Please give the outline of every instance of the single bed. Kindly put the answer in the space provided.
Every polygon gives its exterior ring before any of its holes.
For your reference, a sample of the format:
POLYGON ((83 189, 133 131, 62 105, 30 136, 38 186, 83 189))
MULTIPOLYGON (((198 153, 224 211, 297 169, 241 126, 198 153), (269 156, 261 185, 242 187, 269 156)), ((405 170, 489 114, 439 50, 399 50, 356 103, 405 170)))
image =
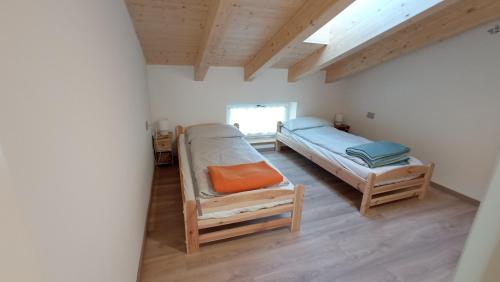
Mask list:
POLYGON ((289 147, 349 184, 356 189, 363 193, 360 209, 360 214, 365 215, 370 207, 406 198, 418 196, 419 200, 425 197, 432 175, 434 167, 433 163, 425 165, 414 157, 410 157, 409 165, 398 165, 370 168, 361 164, 362 161, 345 154, 345 149, 352 144, 360 144, 371 141, 364 138, 337 130, 326 122, 322 123, 316 120, 312 123, 305 123, 306 126, 289 126, 293 129, 285 129, 282 122, 278 122, 276 137, 276 151, 280 151, 281 146, 285 145, 289 147))
POLYGON ((241 136, 224 135, 218 136, 214 135, 214 127, 227 125, 208 124, 184 128, 180 126, 176 128, 181 186, 182 194, 187 254, 198 251, 200 244, 286 226, 289 226, 292 232, 298 231, 300 226, 304 189, 303 185, 294 185, 284 177, 282 183, 265 188, 235 193, 223 194, 215 192, 211 184, 207 170, 207 165, 230 165, 263 161, 268 161, 259 153, 241 136), (190 128, 198 128, 197 134, 189 133, 190 128), (287 214, 286 217, 276 217, 281 214, 287 214))

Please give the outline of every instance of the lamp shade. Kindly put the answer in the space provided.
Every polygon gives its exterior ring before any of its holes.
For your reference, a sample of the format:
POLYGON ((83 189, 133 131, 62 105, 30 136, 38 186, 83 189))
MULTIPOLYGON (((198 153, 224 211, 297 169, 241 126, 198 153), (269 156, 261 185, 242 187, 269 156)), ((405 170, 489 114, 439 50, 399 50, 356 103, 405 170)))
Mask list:
POLYGON ((344 121, 344 115, 341 113, 337 113, 336 115, 335 113, 334 121, 337 123, 343 123, 344 121))
POLYGON ((158 121, 158 129, 161 135, 162 134, 168 134, 170 127, 170 125, 168 119, 162 119, 158 121))

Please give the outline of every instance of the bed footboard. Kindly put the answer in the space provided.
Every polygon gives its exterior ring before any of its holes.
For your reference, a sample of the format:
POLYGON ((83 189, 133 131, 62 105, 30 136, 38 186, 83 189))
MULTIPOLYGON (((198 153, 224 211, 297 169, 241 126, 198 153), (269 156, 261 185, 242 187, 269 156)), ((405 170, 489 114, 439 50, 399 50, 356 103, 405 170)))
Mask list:
MULTIPOLYGON (((304 186, 298 185, 287 195, 292 201, 291 203, 244 213, 222 218, 198 219, 198 206, 201 204, 191 200, 183 202, 186 243, 186 252, 189 254, 199 251, 201 244, 254 233, 289 226, 291 232, 296 232, 300 230, 301 217, 303 202, 304 186), (289 216, 254 222, 251 220, 264 219, 280 214, 289 214, 289 216), (235 227, 231 227, 230 224, 241 223, 235 227), (223 227, 215 230, 209 230, 215 227, 223 227)), ((223 203, 214 207, 212 202, 208 205, 219 210, 223 210, 225 206, 231 208, 235 205, 243 206, 247 204, 252 205, 251 201, 247 202, 243 201, 234 203, 231 200, 230 203, 223 203)), ((276 201, 278 199, 273 197, 269 198, 269 193, 261 193, 263 198, 256 197, 254 200, 260 203, 276 201)), ((266 190, 255 190, 264 192, 266 190)), ((287 198, 282 195, 281 198, 287 198)))
POLYGON ((186 152, 186 146, 180 142, 183 138, 184 128, 177 126, 176 131, 178 146, 179 168, 184 217, 186 250, 187 254, 197 252, 202 244, 272 229, 289 226, 292 233, 300 230, 300 226, 304 192, 304 185, 298 185, 291 189, 264 189, 248 191, 215 198, 196 200, 193 190, 193 181, 186 152), (275 202, 282 200, 290 200, 290 203, 253 211, 241 213, 227 217, 202 219, 198 218, 198 210, 200 209, 206 212, 215 212, 275 202), (289 214, 285 217, 269 218, 281 214, 289 214), (256 219, 261 219, 256 222, 251 222, 256 219), (237 222, 238 226, 231 226, 237 222), (215 231, 210 229, 216 227, 215 231))
POLYGON ((275 143, 275 151, 277 152, 281 151, 281 148, 282 144, 279 140, 278 136, 282 129, 283 123, 280 121, 278 121, 277 126, 277 131, 275 143))
POLYGON ((360 214, 365 215, 370 207, 395 201, 402 199, 418 196, 419 199, 423 199, 427 193, 434 169, 434 163, 427 164, 429 165, 408 166, 395 169, 379 175, 371 174, 368 177, 363 193, 363 197, 360 209, 360 214), (396 180, 398 179, 406 179, 398 182, 391 182, 391 180, 396 180), (383 183, 387 182, 391 184, 377 185, 377 183, 383 183))
MULTIPOLYGON (((199 244, 207 243, 225 239, 277 228, 289 226, 292 233, 300 230, 300 225, 302 209, 304 187, 301 185, 296 185, 288 194, 278 193, 276 197, 270 195, 266 189, 253 191, 257 192, 250 196, 251 200, 247 201, 243 198, 235 202, 232 200, 226 201, 221 197, 223 201, 214 207, 214 202, 209 202, 208 206, 217 210, 223 210, 228 208, 248 206, 268 202, 272 202, 282 199, 291 199, 291 203, 244 213, 222 218, 198 219, 198 230, 208 231, 199 234, 199 244), (268 218, 280 214, 290 214, 289 216, 272 219, 267 219, 263 221, 252 222, 252 220, 268 218), (224 227, 225 225, 229 228, 219 229, 213 231, 209 231, 210 228, 217 227, 224 227), (230 225, 236 223, 243 223, 235 227, 230 227, 230 225)), ((201 203, 202 206, 207 203, 201 203)))

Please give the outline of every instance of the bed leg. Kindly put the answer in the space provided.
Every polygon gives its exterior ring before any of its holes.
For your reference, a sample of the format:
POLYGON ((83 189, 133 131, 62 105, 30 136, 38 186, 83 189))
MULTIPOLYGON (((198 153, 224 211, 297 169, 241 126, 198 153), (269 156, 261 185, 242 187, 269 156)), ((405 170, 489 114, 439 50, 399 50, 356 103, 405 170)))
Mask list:
POLYGON ((365 216, 367 212, 370 207, 370 203, 372 198, 372 193, 375 181, 375 176, 377 176, 373 173, 369 173, 367 180, 367 183, 364 190, 360 210, 361 215, 365 216))
MULTIPOLYGON (((278 152, 282 151, 281 150, 281 142, 277 140, 277 135, 276 136, 275 147, 275 151, 278 152)), ((281 131, 282 125, 283 125, 281 121, 278 121, 277 124, 277 134, 280 133, 281 131)))
POLYGON ((276 152, 280 152, 281 150, 281 142, 277 140, 275 142, 275 150, 276 152))
POLYGON ((198 219, 196 202, 192 200, 189 200, 184 203, 184 216, 185 226, 186 246, 186 250, 187 254, 190 254, 199 251, 199 240, 198 219))
POLYGON ((424 183, 422 186, 422 189, 420 193, 419 194, 418 199, 422 200, 426 195, 429 188, 430 183, 432 176, 435 164, 434 163, 430 163, 428 166, 428 169, 426 173, 425 172, 424 183))
POLYGON ((303 205, 304 191, 304 187, 303 185, 299 185, 295 187, 294 204, 294 205, 291 217, 292 219, 290 230, 291 232, 295 232, 300 230, 301 218, 303 205))

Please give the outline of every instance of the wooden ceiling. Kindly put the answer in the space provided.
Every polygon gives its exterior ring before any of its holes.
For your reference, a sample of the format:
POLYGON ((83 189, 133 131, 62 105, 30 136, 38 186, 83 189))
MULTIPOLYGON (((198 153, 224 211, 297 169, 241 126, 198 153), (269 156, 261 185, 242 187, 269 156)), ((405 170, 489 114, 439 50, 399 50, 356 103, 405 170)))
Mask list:
MULTIPOLYGON (((194 65, 207 20, 208 12, 211 1, 203 0, 126 0, 127 5, 142 46, 148 64, 173 65, 194 65)), ((219 43, 217 43, 215 60, 213 62, 213 66, 243 66, 259 49, 297 10, 306 0, 241 0, 230 6, 231 11, 227 20, 227 26, 219 43)), ((292 51, 278 63, 277 67, 286 68, 324 45, 303 43, 293 47, 292 51)))
MULTIPOLYGON (((355 0, 125 0, 148 64, 173 65, 193 65, 195 69, 195 80, 203 80, 210 66, 240 66, 245 68, 245 80, 250 80, 259 75, 269 67, 289 69, 289 81, 294 81, 321 69, 327 69, 327 81, 334 81, 395 57, 500 17, 500 0, 446 0, 412 19, 403 4, 391 9, 390 2, 409 2, 404 4, 412 5, 421 0, 386 0, 379 2, 385 5, 379 9, 387 13, 400 14, 410 18, 376 37, 361 44, 349 43, 350 38, 358 38, 364 34, 345 33, 332 39, 343 40, 328 44, 304 43, 305 39, 349 6, 355 0), (391 53, 398 55, 387 56, 385 48, 393 50, 407 46, 412 37, 419 38, 411 47, 404 47, 405 52, 399 51, 391 53), (438 29, 449 22, 451 27, 438 29), (422 26, 426 29, 419 29, 414 25, 422 26), (338 46, 344 46, 340 54, 338 46)), ((349 24, 349 31, 356 30, 352 27, 354 21, 349 24)), ((364 30, 360 24, 358 30, 364 30)))

